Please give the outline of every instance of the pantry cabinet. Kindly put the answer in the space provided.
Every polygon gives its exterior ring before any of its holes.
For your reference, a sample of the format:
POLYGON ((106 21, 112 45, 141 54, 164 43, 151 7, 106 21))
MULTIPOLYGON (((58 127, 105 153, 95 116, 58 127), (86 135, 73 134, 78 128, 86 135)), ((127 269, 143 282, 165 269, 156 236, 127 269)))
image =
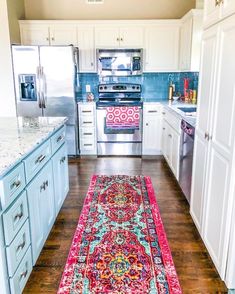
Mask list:
POLYGON ((234 0, 205 0, 204 3, 204 27, 206 28, 218 22, 231 15, 235 13, 235 4, 234 0))
POLYGON ((199 225, 199 231, 214 263, 222 279, 225 280, 231 273, 226 271, 228 258, 229 244, 231 237, 230 233, 233 229, 234 225, 232 218, 232 210, 234 203, 234 175, 232 167, 235 165, 234 158, 235 120, 234 92, 235 84, 234 78, 235 72, 234 48, 235 44, 235 14, 206 31, 203 36, 201 73, 200 77, 199 112, 199 119, 196 131, 196 147, 194 155, 193 182, 191 209, 191 213, 199 225), (198 181, 197 176, 202 173, 204 177, 203 181, 198 181), (197 163, 205 158, 205 166, 197 163), (200 156, 205 153, 204 158, 200 156))
POLYGON ((142 155, 157 155, 161 154, 161 150, 162 130, 162 116, 161 114, 162 110, 162 106, 158 103, 144 103, 143 112, 143 136, 142 151, 142 155))
POLYGON ((98 48, 141 48, 143 47, 143 43, 144 31, 142 26, 129 25, 117 26, 111 24, 107 25, 97 25, 95 28, 95 47, 98 48))
POLYGON ((170 23, 161 24, 146 26, 145 29, 145 40, 144 44, 145 52, 145 57, 144 70, 145 72, 168 71, 173 71, 178 70, 179 62, 179 42, 180 22, 174 21, 170 23))
POLYGON ((202 29, 203 11, 199 9, 193 9, 182 18, 182 23, 180 31, 180 57, 179 66, 181 70, 186 71, 199 71, 200 57, 201 39, 202 33, 202 29))

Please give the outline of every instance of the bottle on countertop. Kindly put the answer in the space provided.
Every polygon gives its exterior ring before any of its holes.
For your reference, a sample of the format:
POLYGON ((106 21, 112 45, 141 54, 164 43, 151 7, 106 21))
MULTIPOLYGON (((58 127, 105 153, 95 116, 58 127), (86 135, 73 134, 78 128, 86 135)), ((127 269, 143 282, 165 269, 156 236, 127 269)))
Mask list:
POLYGON ((171 100, 173 99, 173 94, 175 90, 175 86, 172 82, 171 80, 169 87, 168 94, 168 99, 171 100))

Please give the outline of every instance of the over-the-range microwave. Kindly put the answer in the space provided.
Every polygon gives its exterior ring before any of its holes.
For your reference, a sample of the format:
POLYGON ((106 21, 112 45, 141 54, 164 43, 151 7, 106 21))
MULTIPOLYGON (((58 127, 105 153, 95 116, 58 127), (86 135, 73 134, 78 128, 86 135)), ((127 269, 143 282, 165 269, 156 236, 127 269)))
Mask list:
POLYGON ((143 49, 97 49, 97 62, 98 74, 101 76, 121 76, 138 75, 142 74, 143 70, 143 49))

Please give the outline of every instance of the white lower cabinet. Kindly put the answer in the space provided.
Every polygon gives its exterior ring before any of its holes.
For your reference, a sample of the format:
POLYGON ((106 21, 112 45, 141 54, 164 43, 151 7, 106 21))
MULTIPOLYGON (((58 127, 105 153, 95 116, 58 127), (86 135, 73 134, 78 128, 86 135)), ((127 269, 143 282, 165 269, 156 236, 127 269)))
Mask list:
POLYGON ((66 145, 64 144, 57 152, 52 158, 53 169, 54 189, 55 209, 56 215, 58 214, 67 194, 69 189, 68 170, 68 161, 67 156, 66 145))
POLYGON ((54 192, 53 186, 52 165, 50 161, 40 172, 37 176, 29 185, 26 190, 27 192, 29 208, 30 225, 31 231, 32 244, 33 260, 33 264, 35 264, 50 230, 53 225, 55 218, 54 192))
POLYGON ((143 112, 143 136, 142 151, 142 155, 156 155, 161 154, 161 144, 162 134, 161 136, 162 130, 162 117, 161 112, 162 106, 158 103, 144 103, 143 112))
POLYGON ((171 113, 166 109, 164 109, 163 112, 162 133, 162 152, 168 164, 171 169, 177 180, 179 179, 179 171, 180 151, 180 147, 181 133, 180 124, 181 118, 178 117, 171 113))

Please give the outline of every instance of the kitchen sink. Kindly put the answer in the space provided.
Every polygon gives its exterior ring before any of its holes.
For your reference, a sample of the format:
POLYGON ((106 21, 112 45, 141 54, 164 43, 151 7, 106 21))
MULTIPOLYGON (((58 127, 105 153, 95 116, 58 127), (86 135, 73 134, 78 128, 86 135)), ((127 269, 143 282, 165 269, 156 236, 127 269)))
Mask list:
POLYGON ((177 107, 178 109, 186 113, 192 113, 197 111, 197 107, 177 107))

